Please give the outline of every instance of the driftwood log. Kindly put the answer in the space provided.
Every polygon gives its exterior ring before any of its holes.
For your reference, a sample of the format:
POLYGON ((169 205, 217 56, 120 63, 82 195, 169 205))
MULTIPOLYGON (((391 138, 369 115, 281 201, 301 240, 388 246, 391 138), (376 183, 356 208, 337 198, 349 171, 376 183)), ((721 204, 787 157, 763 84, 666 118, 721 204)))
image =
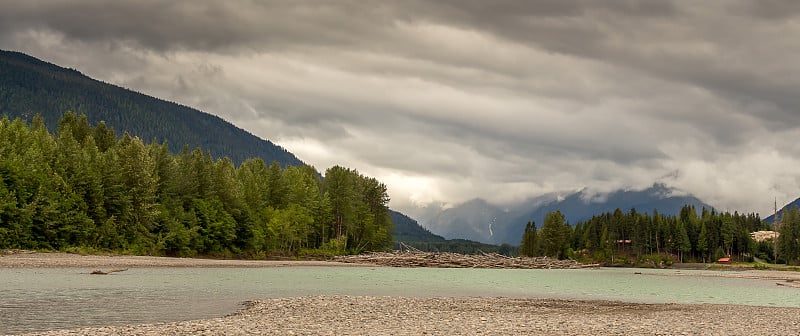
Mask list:
POLYGON ((455 253, 426 252, 418 251, 394 251, 392 252, 376 252, 364 254, 334 257, 334 261, 348 263, 369 264, 382 266, 401 267, 461 268, 487 268, 510 269, 571 269, 597 267, 597 264, 582 264, 573 260, 560 260, 547 257, 510 257, 494 253, 484 253, 477 255, 467 255, 455 253))
POLYGON ((94 270, 89 274, 93 275, 107 275, 112 273, 119 272, 127 271, 129 269, 125 268, 127 269, 116 269, 108 271, 98 270, 94 270))

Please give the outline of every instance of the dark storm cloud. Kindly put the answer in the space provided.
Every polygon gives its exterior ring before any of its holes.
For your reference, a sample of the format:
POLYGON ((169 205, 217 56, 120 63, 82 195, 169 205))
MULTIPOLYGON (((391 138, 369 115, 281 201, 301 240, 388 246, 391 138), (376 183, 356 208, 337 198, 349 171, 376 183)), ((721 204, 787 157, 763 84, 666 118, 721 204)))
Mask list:
POLYGON ((9 31, 30 28, 38 29, 42 28, 60 32, 69 38, 88 42, 97 41, 121 40, 137 44, 141 47, 161 51, 188 49, 238 52, 245 48, 258 51, 295 45, 344 45, 358 42, 381 26, 382 21, 388 19, 381 9, 382 5, 366 6, 356 1, 275 1, 271 2, 251 1, 166 1, 162 0, 116 1, 89 0, 85 1, 33 0, 6 4, 0 16, 4 30, 9 31), (355 14, 360 16, 353 20, 355 14))
MULTIPOLYGON (((479 1, 474 3, 458 2, 447 6, 447 2, 433 2, 433 9, 420 10, 433 22, 444 22, 468 29, 478 29, 499 38, 541 48, 546 50, 613 65, 660 79, 712 91, 724 98, 742 104, 760 104, 762 108, 744 111, 775 127, 788 127, 800 121, 794 109, 800 101, 797 91, 800 69, 790 60, 798 50, 798 28, 790 22, 762 22, 758 16, 774 8, 784 8, 786 17, 795 9, 791 2, 771 2, 752 16, 738 6, 726 3, 697 8, 695 4, 684 3, 685 9, 668 2, 580 2, 558 1, 553 3, 525 2, 496 3, 479 1), (725 16, 728 11, 736 12, 737 16, 725 16)), ((525 68, 511 67, 511 72, 526 72, 525 68)), ((724 134, 713 127, 712 132, 724 134)))
POLYGON ((721 207, 760 208, 759 198, 795 197, 798 176, 790 169, 800 157, 800 148, 784 139, 796 137, 800 123, 800 64, 793 60, 800 50, 799 4, 795 1, 513 1, 451 0, 429 1, 53 1, 0 2, 0 49, 16 49, 111 82, 217 114, 258 135, 279 142, 321 169, 338 162, 387 179, 395 202, 440 200, 450 202, 479 197, 500 201, 586 187, 600 192, 622 187, 650 186, 657 179, 688 190, 721 207))

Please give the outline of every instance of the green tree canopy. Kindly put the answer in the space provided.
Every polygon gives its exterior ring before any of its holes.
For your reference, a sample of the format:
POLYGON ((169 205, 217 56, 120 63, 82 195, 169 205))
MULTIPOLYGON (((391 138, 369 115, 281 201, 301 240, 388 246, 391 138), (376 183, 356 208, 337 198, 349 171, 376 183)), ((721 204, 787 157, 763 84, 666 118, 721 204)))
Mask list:
POLYGON ((291 166, 283 169, 277 162, 267 165, 260 159, 245 160, 238 168, 228 158, 214 159, 200 148, 191 150, 187 147, 177 155, 170 154, 166 144, 146 144, 139 138, 126 133, 119 137, 103 123, 91 127, 85 116, 67 112, 58 125, 58 134, 50 134, 38 116, 30 127, 20 120, 0 119, 0 248, 32 248, 57 249, 84 248, 144 254, 189 256, 197 255, 257 257, 273 254, 296 254, 336 246, 335 253, 353 253, 390 248, 392 244, 392 223, 389 216, 387 187, 375 179, 361 175, 357 171, 338 166, 328 169, 324 178, 311 166, 291 166))

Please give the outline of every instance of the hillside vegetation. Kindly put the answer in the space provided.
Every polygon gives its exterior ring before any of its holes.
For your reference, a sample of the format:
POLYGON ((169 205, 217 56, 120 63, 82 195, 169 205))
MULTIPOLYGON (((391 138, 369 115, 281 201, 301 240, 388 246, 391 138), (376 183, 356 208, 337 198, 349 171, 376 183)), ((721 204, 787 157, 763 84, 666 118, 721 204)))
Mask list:
POLYGON ((260 158, 266 162, 276 161, 283 166, 304 164, 291 153, 267 140, 261 139, 216 116, 182 105, 166 101, 93 79, 75 70, 63 68, 21 53, 0 50, 0 115, 7 115, 10 119, 21 118, 30 122, 35 115, 41 114, 50 133, 56 131, 58 122, 66 111, 85 114, 92 125, 104 121, 107 126, 130 134, 148 142, 168 143, 173 154, 185 148, 202 148, 216 158, 229 157, 236 165, 252 158, 260 158))
POLYGON ((385 185, 354 170, 336 166, 326 170, 324 181, 311 166, 291 166, 283 168, 277 163, 267 164, 259 158, 246 160, 237 168, 229 158, 215 159, 201 148, 172 155, 165 144, 144 144, 139 138, 126 133, 119 137, 104 122, 92 127, 85 116, 68 112, 58 124, 57 135, 48 131, 41 117, 35 117, 30 125, 20 119, 0 118, 0 248, 115 251, 139 254, 180 256, 264 257, 270 255, 329 255, 388 249, 392 244, 392 226, 387 205, 389 199, 385 185))

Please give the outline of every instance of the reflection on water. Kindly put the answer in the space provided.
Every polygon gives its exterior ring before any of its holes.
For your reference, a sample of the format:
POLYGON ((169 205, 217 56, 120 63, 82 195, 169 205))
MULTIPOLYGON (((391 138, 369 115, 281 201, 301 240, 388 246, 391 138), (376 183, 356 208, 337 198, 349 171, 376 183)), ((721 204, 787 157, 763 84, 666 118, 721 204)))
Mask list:
POLYGON ((707 271, 679 271, 686 276, 658 276, 674 274, 674 270, 636 270, 640 275, 629 269, 547 270, 419 269, 348 267, 288 267, 282 268, 144 268, 104 276, 88 275, 89 270, 71 269, 0 269, 0 334, 15 333, 84 326, 145 323, 219 317, 235 311, 242 301, 262 298, 317 295, 444 296, 486 296, 597 299, 641 302, 716 303, 800 307, 800 296, 795 288, 776 286, 775 281, 693 276, 707 271))

